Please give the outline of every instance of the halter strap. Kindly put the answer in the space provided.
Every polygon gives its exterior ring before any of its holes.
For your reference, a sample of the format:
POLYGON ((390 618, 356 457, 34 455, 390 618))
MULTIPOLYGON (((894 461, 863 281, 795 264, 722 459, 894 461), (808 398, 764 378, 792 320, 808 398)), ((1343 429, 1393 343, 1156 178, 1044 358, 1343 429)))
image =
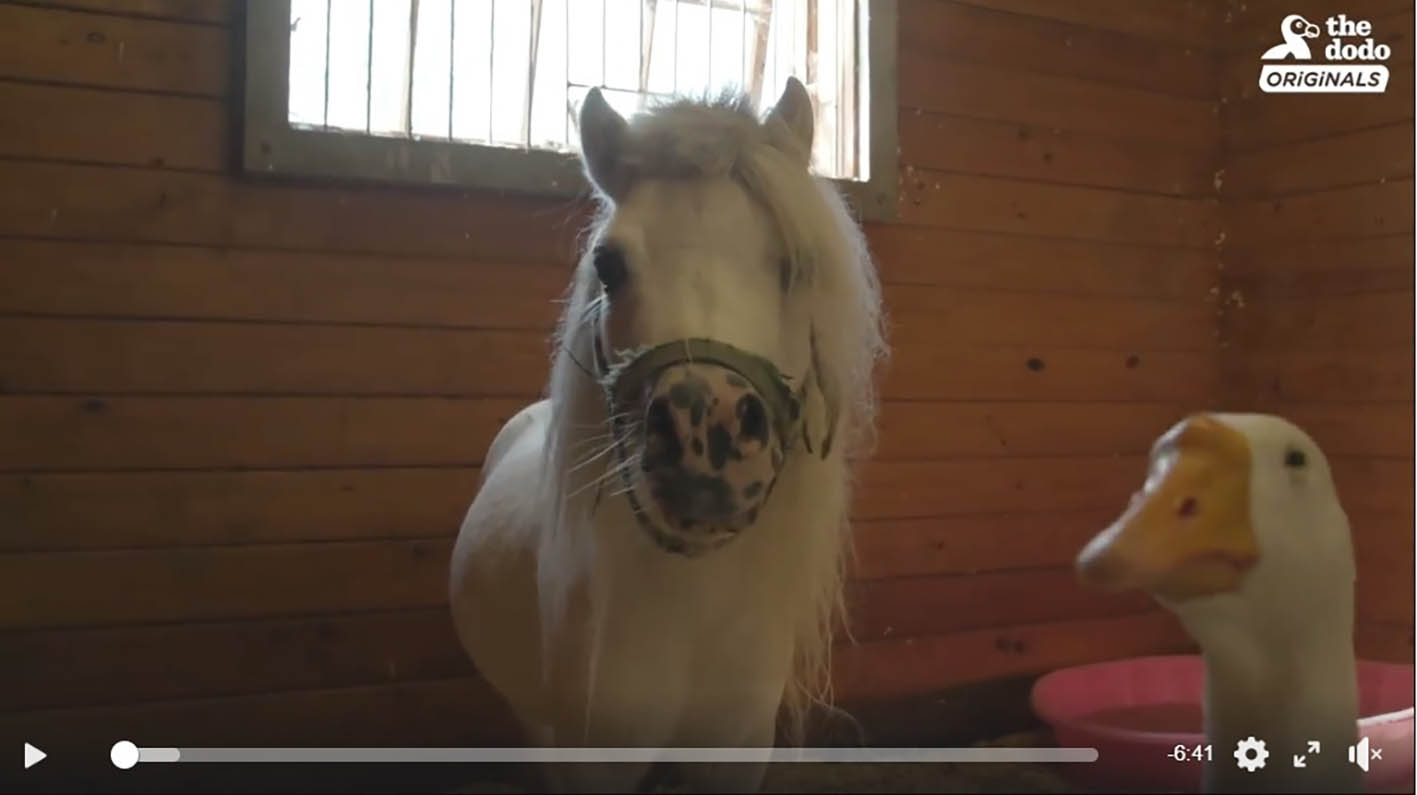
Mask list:
POLYGON ((800 426, 801 401, 805 394, 805 381, 795 393, 788 384, 788 379, 770 361, 718 340, 699 338, 688 338, 634 351, 624 360, 613 365, 600 379, 613 410, 668 368, 684 363, 706 363, 724 367, 740 375, 750 383, 764 403, 777 435, 787 449, 791 447, 800 426))
MULTIPOLYGON (((622 353, 625 358, 612 364, 603 345, 598 322, 601 309, 596 306, 596 320, 592 324, 592 346, 597 378, 605 393, 609 409, 614 415, 624 399, 630 397, 635 389, 650 382, 664 370, 681 363, 708 363, 722 366, 744 377, 752 386, 763 401, 786 453, 794 445, 798 434, 802 433, 809 453, 812 445, 805 438, 802 408, 809 382, 815 377, 813 372, 807 373, 795 392, 789 385, 791 379, 765 358, 718 340, 703 338, 686 338, 622 353)), ((812 371, 818 371, 816 345, 812 340, 812 371)))

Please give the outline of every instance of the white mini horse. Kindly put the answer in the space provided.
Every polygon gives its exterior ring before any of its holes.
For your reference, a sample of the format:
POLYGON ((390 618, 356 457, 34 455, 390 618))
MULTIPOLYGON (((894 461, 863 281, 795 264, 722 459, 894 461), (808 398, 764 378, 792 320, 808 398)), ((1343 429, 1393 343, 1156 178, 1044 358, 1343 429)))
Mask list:
MULTIPOLYGON (((548 398, 522 410, 501 429, 485 458, 481 488, 464 521, 452 561, 451 599, 458 636, 485 678, 508 700, 536 744, 593 747, 772 747, 780 709, 797 740, 806 708, 827 694, 831 635, 841 602, 843 562, 848 546, 849 448, 868 440, 874 419, 873 370, 884 351, 877 280, 860 232, 831 186, 808 173, 813 126, 810 101, 803 85, 792 78, 778 104, 761 124, 742 98, 670 104, 625 121, 593 90, 580 111, 581 158, 603 206, 576 272, 559 329, 548 398)), ((555 774, 557 788, 628 790, 644 777, 646 765, 577 765, 555 774)), ((757 789, 763 766, 705 765, 684 769, 692 788, 757 789)))

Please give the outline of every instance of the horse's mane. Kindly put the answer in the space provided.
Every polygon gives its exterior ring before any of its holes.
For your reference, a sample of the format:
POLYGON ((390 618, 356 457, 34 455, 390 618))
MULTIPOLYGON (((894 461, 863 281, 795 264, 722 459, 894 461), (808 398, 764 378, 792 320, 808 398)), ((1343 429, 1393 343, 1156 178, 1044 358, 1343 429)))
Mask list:
MULTIPOLYGON (((731 178, 766 209, 781 237, 787 255, 783 282, 808 291, 818 354, 839 383, 842 418, 838 442, 842 462, 865 456, 874 442, 876 366, 886 355, 878 280, 862 232, 831 183, 811 175, 804 165, 808 156, 785 123, 772 117, 760 123, 749 98, 737 92, 717 96, 680 100, 657 106, 631 119, 624 158, 637 179, 731 178)), ((599 211, 591 223, 556 333, 549 393, 553 411, 542 496, 548 542, 573 522, 589 518, 597 473, 570 470, 594 424, 603 420, 605 408, 598 386, 587 370, 592 361, 588 312, 596 292, 590 255, 614 208, 611 199, 598 193, 599 211)), ((844 570, 851 550, 849 522, 844 514, 833 536, 822 538, 831 545, 812 555, 820 564, 811 584, 814 614, 799 627, 793 677, 784 700, 789 736, 800 741, 808 707, 830 702, 830 653, 833 629, 841 625, 844 570)), ((561 617, 544 615, 553 605, 557 578, 567 578, 588 559, 575 544, 546 545, 560 548, 561 556, 542 561, 543 616, 555 624, 561 617)), ((849 468, 843 463, 841 489, 850 491, 849 468)))

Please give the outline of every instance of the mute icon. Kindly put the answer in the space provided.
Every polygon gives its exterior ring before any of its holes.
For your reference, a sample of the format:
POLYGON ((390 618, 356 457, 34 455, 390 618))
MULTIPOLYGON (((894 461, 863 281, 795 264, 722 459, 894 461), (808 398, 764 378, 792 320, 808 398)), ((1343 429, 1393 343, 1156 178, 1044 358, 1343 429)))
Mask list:
POLYGON ((1369 769, 1369 765, 1370 759, 1369 755, 1370 751, 1368 738, 1364 737, 1355 746, 1348 746, 1348 761, 1357 765, 1366 773, 1369 769))

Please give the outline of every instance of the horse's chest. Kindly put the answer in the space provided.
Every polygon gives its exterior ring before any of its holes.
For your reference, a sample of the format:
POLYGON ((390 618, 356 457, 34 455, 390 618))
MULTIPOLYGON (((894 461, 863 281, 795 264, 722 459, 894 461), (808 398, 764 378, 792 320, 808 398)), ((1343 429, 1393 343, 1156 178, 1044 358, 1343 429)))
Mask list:
POLYGON ((758 603, 750 588, 689 589, 683 581, 658 589, 645 589, 631 600, 607 611, 604 627, 608 643, 600 645, 603 650, 636 660, 657 659, 666 667, 691 677, 756 675, 785 668, 793 647, 792 626, 775 606, 758 603))

